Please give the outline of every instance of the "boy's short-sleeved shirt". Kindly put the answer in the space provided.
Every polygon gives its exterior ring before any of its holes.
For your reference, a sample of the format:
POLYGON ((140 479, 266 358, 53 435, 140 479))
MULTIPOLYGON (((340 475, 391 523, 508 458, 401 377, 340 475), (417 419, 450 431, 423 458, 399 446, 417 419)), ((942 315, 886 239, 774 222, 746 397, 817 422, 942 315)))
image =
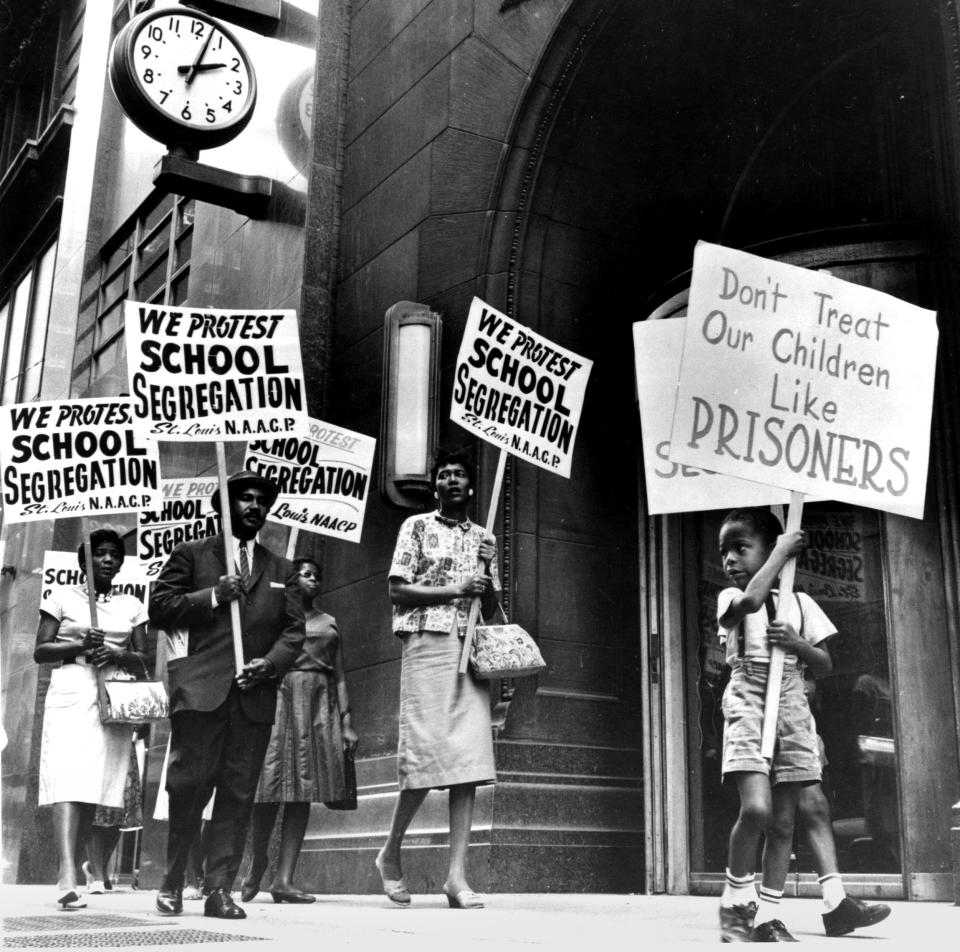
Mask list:
MULTIPOLYGON (((820 607, 810 596, 801 592, 790 598, 787 619, 810 645, 817 645, 838 631, 820 607)), ((769 623, 766 607, 762 605, 759 610, 743 618, 745 642, 744 659, 756 661, 769 661, 770 653, 766 632, 769 623)), ((720 643, 726 645, 726 661, 732 663, 738 659, 738 626, 728 630, 720 625, 718 632, 720 643)), ((742 592, 737 587, 728 587, 718 594, 717 613, 718 622, 727 610, 733 598, 742 592)), ((779 592, 775 589, 772 593, 777 604, 779 592)), ((784 662, 789 663, 791 658, 795 661, 795 656, 787 655, 784 662)))

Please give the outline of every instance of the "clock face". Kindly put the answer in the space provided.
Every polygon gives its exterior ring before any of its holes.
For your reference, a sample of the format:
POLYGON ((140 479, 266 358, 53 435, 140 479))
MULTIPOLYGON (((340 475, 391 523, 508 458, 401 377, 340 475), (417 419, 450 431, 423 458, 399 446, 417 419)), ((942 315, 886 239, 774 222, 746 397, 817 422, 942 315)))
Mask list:
POLYGON ((238 133, 249 121, 256 99, 256 80, 250 59, 237 39, 217 21, 203 14, 178 8, 151 11, 131 21, 117 37, 111 62, 111 79, 118 99, 129 117, 149 134, 167 143, 210 147, 227 141, 238 133))

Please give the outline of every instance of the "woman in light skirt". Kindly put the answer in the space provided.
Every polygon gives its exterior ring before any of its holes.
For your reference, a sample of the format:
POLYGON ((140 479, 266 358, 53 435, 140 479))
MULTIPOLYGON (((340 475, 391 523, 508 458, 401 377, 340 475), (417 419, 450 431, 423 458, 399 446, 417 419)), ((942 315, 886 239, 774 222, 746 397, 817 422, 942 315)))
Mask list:
POLYGON ((401 871, 401 847, 404 834, 431 789, 449 790, 449 867, 443 890, 452 909, 482 909, 484 901, 470 889, 465 870, 477 786, 496 781, 488 684, 458 673, 460 656, 472 599, 480 597, 485 618, 495 612, 500 592, 496 560, 496 540, 466 516, 475 480, 474 467, 465 453, 439 453, 431 474, 438 511, 407 518, 400 530, 389 574, 389 593, 393 608, 393 632, 402 642, 398 756, 399 793, 387 841, 375 859, 386 896, 400 906, 412 902, 401 871))
MULTIPOLYGON (((101 725, 98 704, 98 669, 108 678, 120 667, 141 676, 146 668, 146 609, 135 596, 112 592, 113 580, 123 563, 125 551, 122 539, 112 530, 103 529, 92 532, 90 538, 97 606, 98 627, 93 627, 86 585, 56 586, 41 603, 34 661, 54 666, 45 702, 40 761, 39 805, 52 805, 55 840, 59 859, 58 902, 64 910, 86 906, 77 882, 75 849, 77 841, 85 839, 98 804, 115 808, 123 807, 131 744, 130 725, 101 725)), ((80 568, 86 570, 83 544, 78 549, 80 568)))

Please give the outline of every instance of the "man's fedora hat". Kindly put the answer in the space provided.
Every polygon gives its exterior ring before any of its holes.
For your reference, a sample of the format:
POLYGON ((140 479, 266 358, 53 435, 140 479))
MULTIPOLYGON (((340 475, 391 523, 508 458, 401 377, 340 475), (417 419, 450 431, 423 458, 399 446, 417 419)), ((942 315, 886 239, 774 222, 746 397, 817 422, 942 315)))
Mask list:
MULTIPOLYGON (((244 489, 252 487, 261 490, 265 495, 268 510, 272 508, 279 493, 278 487, 272 481, 250 470, 244 470, 230 475, 227 479, 228 494, 232 497, 244 489)), ((220 513, 220 493, 219 488, 211 495, 211 506, 215 512, 220 513)))

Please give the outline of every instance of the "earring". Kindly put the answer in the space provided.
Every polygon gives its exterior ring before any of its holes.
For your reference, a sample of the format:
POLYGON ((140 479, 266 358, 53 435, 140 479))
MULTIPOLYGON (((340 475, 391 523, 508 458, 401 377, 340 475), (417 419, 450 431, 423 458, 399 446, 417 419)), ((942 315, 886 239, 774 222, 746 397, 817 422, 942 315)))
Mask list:
POLYGON ((468 495, 471 496, 474 494, 474 490, 471 488, 469 488, 468 491, 468 495))
POLYGON ((433 495, 434 499, 439 499, 439 494, 436 492, 434 492, 433 495))

